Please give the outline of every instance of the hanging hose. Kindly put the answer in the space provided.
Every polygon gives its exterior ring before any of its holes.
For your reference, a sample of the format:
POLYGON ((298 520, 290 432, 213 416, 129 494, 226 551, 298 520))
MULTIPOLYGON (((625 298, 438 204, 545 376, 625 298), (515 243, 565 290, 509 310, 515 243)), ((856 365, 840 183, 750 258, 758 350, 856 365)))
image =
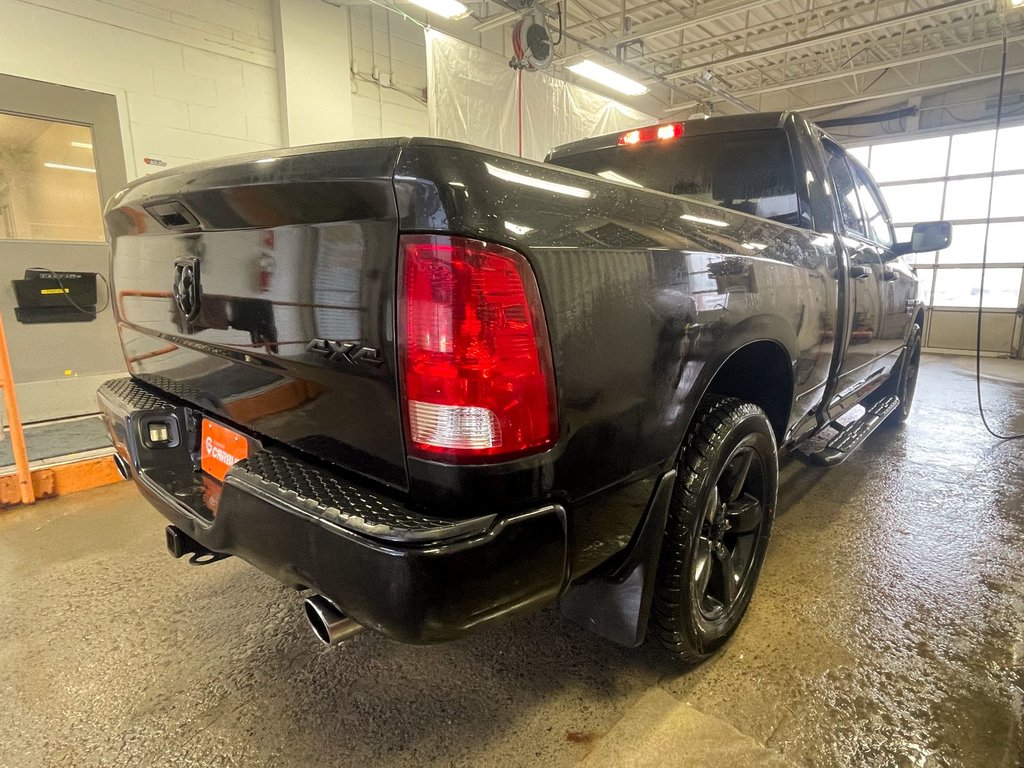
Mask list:
POLYGON ((1002 54, 994 138, 993 145, 988 205, 982 256, 981 278, 976 330, 976 389, 978 409, 985 428, 993 437, 1002 440, 1024 439, 1024 433, 1005 435, 995 431, 989 424, 984 408, 982 395, 981 372, 982 321, 983 317, 984 292, 993 199, 999 135, 1002 118, 1004 91, 1007 66, 1007 51, 1008 45, 1006 23, 1004 17, 1002 29, 1002 54))

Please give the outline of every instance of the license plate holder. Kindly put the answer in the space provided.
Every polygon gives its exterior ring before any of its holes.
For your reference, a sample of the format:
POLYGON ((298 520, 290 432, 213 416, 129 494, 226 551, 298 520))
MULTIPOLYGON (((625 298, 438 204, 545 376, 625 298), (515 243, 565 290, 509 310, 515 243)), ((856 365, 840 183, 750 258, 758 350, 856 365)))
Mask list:
POLYGON ((249 451, 249 443, 248 438, 234 430, 224 426, 207 418, 203 418, 201 430, 201 470, 222 483, 227 473, 234 464, 248 457, 249 451))

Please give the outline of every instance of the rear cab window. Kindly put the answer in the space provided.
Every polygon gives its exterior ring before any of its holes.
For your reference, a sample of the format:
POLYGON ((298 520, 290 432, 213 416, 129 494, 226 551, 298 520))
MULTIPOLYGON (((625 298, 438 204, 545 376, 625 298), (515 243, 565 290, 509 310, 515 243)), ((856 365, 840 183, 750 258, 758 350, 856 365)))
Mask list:
POLYGON ((803 225, 796 189, 793 160, 787 136, 783 130, 774 129, 684 136, 673 140, 604 148, 564 156, 550 161, 556 165, 597 175, 610 180, 693 199, 795 226, 803 225))

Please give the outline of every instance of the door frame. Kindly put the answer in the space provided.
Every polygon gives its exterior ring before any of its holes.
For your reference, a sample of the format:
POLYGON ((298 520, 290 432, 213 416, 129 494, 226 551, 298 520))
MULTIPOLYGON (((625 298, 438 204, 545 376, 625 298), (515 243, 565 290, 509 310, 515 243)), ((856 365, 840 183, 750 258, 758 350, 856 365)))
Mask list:
POLYGON ((32 118, 41 118, 53 121, 91 125, 94 136, 94 155, 98 170, 102 165, 102 172, 96 175, 102 204, 127 184, 127 171, 123 139, 122 118, 124 111, 117 95, 100 90, 92 90, 34 80, 0 73, 0 91, 3 95, 0 101, 0 112, 32 118), (97 110, 95 106, 95 94, 114 97, 117 130, 98 119, 109 116, 101 113, 106 110, 97 110), (60 100, 62 113, 58 116, 40 114, 37 105, 41 92, 48 98, 60 100), (102 153, 101 147, 110 149, 102 153))
MULTIPOLYGON (((9 307, 6 302, 3 308, 15 370, 16 385, 23 419, 29 422, 96 412, 94 392, 103 380, 123 370, 117 333, 111 312, 104 312, 88 325, 21 326, 14 321, 13 302, 9 307), (46 350, 55 342, 68 359, 66 378, 40 372, 53 364, 52 355, 42 363, 30 357, 20 365, 16 356, 29 354, 26 350, 46 350), (77 351, 92 337, 96 340, 96 356, 91 359, 77 351)), ((127 183, 127 168, 122 140, 125 117, 117 95, 102 91, 94 91, 8 75, 0 75, 0 112, 20 117, 89 126, 101 214, 104 203, 127 183)), ((50 264, 38 264, 35 260, 42 249, 43 258, 67 251, 77 269, 97 272, 109 279, 109 241, 85 242, 70 240, 6 239, 0 242, 0 251, 12 258, 4 260, 4 274, 11 279, 21 276, 19 271, 34 265, 64 267, 60 260, 51 260, 50 264)), ((7 283, 0 287, 6 297, 11 291, 7 283)))

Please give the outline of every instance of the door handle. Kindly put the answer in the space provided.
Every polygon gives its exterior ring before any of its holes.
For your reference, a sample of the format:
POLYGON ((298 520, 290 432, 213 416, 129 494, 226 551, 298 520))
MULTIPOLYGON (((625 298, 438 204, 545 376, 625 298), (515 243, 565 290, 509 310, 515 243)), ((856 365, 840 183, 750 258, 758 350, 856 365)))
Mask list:
POLYGON ((853 279, 862 280, 870 276, 873 273, 869 267, 862 265, 851 265, 849 272, 849 276, 853 279))

